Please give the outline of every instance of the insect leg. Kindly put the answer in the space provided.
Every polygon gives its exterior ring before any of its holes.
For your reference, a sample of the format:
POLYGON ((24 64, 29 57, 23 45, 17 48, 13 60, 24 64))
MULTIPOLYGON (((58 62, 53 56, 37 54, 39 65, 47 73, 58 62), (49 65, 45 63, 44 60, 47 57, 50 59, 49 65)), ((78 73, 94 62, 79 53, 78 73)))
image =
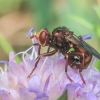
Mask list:
POLYGON ((47 50, 47 54, 48 53, 50 49, 50 45, 47 50))
POLYGON ((35 62, 35 66, 31 72, 28 76, 29 79, 30 77, 36 68, 39 61, 42 56, 39 56, 37 59, 36 64, 35 62))
POLYGON ((83 84, 87 84, 86 83, 83 77, 82 72, 83 71, 79 70, 79 73, 82 80, 83 84))
POLYGON ((83 82, 83 84, 86 84, 84 79, 82 73, 81 73, 84 68, 84 54, 79 52, 74 52, 72 53, 68 53, 69 56, 80 56, 82 61, 81 62, 82 65, 79 69, 79 73, 81 78, 83 82))
POLYGON ((40 55, 41 45, 39 45, 38 54, 39 55, 40 55))
POLYGON ((43 56, 49 56, 54 55, 57 51, 58 50, 53 50, 53 51, 39 55, 39 57, 38 57, 36 62, 35 65, 35 66, 31 72, 28 76, 29 79, 30 77, 36 68, 39 61, 43 56))
POLYGON ((66 59, 65 70, 66 75, 70 82, 74 82, 73 81, 69 76, 67 72, 68 66, 68 59, 69 55, 68 54, 64 55, 66 56, 66 59))

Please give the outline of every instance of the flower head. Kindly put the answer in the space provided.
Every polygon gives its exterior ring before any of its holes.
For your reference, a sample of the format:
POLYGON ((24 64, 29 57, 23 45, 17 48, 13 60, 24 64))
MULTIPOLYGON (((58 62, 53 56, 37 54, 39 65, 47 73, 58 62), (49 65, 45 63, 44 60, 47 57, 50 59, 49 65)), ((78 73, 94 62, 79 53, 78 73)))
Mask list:
MULTIPOLYGON (((83 75, 86 82, 86 85, 83 85, 79 74, 78 71, 69 67, 68 68, 68 73, 70 76, 74 81, 75 82, 71 83, 70 82, 66 76, 65 71, 65 61, 64 56, 62 56, 59 52, 53 57, 44 57, 40 60, 36 69, 30 78, 27 78, 27 77, 30 73, 34 67, 36 61, 37 55, 37 51, 38 47, 36 48, 33 46, 26 50, 27 51, 20 52, 17 54, 15 54, 12 52, 9 53, 9 62, 3 62, 5 61, 0 62, 5 64, 5 68, 4 72, 0 67, 1 74, 0 72, 0 98, 3 100, 57 100, 67 89, 68 96, 68 100, 99 100, 100 98, 100 75, 99 71, 94 68, 95 56, 91 63, 89 67, 82 72, 83 75), (14 58, 20 54, 22 54, 22 60, 20 64, 17 64, 14 58), (31 51, 31 53, 27 53, 30 51, 31 51), (7 67, 8 65, 8 69, 7 67)), ((31 40, 35 42, 37 41, 35 40, 31 40)))

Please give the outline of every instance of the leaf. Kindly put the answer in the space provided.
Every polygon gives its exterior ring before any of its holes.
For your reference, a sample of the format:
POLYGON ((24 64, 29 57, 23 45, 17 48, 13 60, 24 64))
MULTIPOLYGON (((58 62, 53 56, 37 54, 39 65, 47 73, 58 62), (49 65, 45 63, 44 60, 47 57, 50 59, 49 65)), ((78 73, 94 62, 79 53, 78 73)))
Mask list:
POLYGON ((67 94, 67 90, 56 100, 68 100, 67 94))

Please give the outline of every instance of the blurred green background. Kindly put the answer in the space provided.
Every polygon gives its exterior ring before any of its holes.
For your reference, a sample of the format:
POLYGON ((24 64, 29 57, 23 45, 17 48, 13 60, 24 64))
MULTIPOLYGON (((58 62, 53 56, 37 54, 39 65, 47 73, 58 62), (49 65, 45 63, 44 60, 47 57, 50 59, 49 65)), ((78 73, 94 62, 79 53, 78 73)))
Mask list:
MULTIPOLYGON (((29 29, 33 26, 34 26, 36 32, 40 31, 43 28, 47 28, 51 33, 53 29, 59 26, 65 26, 67 27, 77 35, 80 36, 78 35, 92 34, 92 39, 86 41, 92 46, 99 52, 100 52, 100 0, 40 0, 0 0, 0 60, 8 60, 8 57, 9 51, 13 50, 17 53, 18 52, 23 51, 30 47, 32 45, 31 40, 25 38, 26 35, 29 29)), ((100 69, 100 62, 98 59, 95 66, 99 69, 100 69)))

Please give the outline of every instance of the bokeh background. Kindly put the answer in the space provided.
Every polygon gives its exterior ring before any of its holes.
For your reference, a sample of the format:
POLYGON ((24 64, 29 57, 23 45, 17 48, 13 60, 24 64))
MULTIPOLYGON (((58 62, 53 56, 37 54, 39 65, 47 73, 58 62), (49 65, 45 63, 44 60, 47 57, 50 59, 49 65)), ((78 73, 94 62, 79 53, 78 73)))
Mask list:
MULTIPOLYGON (((32 43, 30 39, 26 39, 26 37, 25 37, 29 29, 33 26, 34 26, 36 32, 40 31, 43 28, 47 28, 51 33, 53 29, 59 26, 65 26, 69 28, 71 30, 77 35, 80 36, 78 35, 92 34, 92 39, 86 41, 92 46, 100 53, 100 0, 0 0, 0 60, 8 60, 8 55, 11 50, 15 51, 15 53, 26 50, 28 48, 32 45, 32 43)), ((95 66, 99 69, 100 69, 100 62, 98 59, 95 66)))

